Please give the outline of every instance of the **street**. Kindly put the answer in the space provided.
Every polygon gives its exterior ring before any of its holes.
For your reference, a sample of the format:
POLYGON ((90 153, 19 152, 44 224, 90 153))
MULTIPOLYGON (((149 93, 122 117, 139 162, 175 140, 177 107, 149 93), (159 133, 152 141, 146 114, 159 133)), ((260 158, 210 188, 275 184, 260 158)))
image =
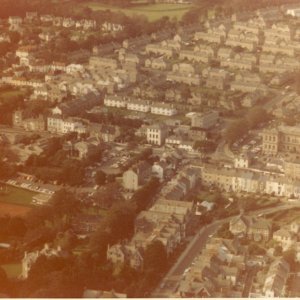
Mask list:
MULTIPOLYGON (((218 220, 209 225, 207 225, 201 228, 188 245, 177 261, 167 274, 162 280, 158 286, 151 295, 151 297, 160 298, 164 298, 173 297, 180 282, 184 272, 192 263, 194 259, 198 256, 201 251, 205 246, 208 239, 211 234, 215 233, 220 226, 229 221, 236 216, 232 216, 224 219, 218 220)), ((300 207, 300 203, 286 203, 288 204, 283 204, 276 207, 258 209, 247 214, 256 216, 259 214, 265 215, 280 211, 297 207, 300 207)))

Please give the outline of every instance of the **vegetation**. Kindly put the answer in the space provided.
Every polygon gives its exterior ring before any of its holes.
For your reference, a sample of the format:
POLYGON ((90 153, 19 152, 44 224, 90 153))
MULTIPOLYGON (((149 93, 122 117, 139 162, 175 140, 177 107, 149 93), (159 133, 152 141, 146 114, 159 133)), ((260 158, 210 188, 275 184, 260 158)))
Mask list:
POLYGON ((122 4, 123 7, 118 7, 105 4, 101 4, 95 1, 91 1, 82 4, 82 7, 88 7, 94 11, 105 10, 109 10, 115 12, 121 12, 130 17, 136 15, 140 15, 146 17, 150 22, 158 20, 166 16, 170 18, 170 19, 175 18, 178 20, 180 20, 186 12, 190 9, 192 5, 172 4, 159 4, 128 6, 124 7, 123 3, 122 4))
POLYGON ((32 204, 32 197, 36 195, 37 193, 26 190, 21 188, 17 188, 12 186, 7 187, 3 186, 3 192, 1 193, 0 191, 0 202, 10 203, 15 204, 29 206, 33 205, 32 204))
POLYGON ((249 111, 244 118, 233 122, 232 123, 227 129, 225 133, 225 138, 228 143, 231 144, 233 143, 247 134, 249 130, 257 128, 261 123, 266 122, 271 119, 270 118, 270 117, 264 109, 260 107, 255 107, 249 111))

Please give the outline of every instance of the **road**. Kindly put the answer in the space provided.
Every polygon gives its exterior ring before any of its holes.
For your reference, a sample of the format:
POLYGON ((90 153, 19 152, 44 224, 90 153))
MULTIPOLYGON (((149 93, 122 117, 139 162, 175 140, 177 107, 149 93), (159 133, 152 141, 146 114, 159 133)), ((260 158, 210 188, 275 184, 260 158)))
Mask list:
MULTIPOLYGON (((199 254, 206 244, 208 239, 210 235, 217 231, 218 228, 225 223, 229 222, 233 218, 237 216, 233 216, 224 219, 218 220, 209 225, 201 228, 188 245, 177 261, 167 274, 162 280, 157 288, 153 292, 150 297, 159 298, 165 298, 172 297, 176 296, 175 293, 183 275, 185 269, 187 269, 191 265, 193 261, 199 254)), ((256 216, 259 215, 265 215, 280 211, 297 207, 300 207, 300 203, 287 203, 275 207, 258 209, 247 214, 256 216)))

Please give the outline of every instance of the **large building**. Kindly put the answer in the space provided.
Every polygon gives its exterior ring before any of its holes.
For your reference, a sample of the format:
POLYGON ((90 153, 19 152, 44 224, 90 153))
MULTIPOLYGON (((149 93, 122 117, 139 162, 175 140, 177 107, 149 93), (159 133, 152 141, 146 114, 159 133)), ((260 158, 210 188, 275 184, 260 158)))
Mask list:
POLYGON ((263 130, 262 134, 263 142, 263 146, 262 150, 264 154, 275 155, 279 152, 300 153, 300 126, 280 126, 277 128, 263 130))
POLYGON ((152 125, 154 126, 149 126, 147 129, 147 141, 148 143, 160 146, 163 145, 168 134, 168 128, 164 125, 152 125))
POLYGON ((208 129, 212 127, 217 123, 219 116, 218 112, 212 111, 211 112, 203 113, 196 113, 192 115, 191 119, 191 123, 192 127, 194 127, 204 129, 208 129))

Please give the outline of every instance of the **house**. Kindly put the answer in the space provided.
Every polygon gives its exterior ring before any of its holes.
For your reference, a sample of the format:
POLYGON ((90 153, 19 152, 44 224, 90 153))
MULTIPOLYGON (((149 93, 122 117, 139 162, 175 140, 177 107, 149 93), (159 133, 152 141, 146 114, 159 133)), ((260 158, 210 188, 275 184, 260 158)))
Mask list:
POLYGON ((191 74, 193 73, 187 74, 182 74, 181 70, 176 72, 169 72, 168 71, 166 80, 169 81, 176 83, 184 83, 191 86, 193 85, 195 86, 199 86, 201 82, 201 79, 199 74, 191 74))
POLYGON ((137 99, 131 99, 127 101, 127 109, 130 110, 142 112, 150 112, 151 110, 150 101, 143 100, 137 99))
POLYGON ((229 229, 233 235, 239 236, 242 237, 247 237, 248 239, 252 239, 256 241, 265 241, 269 240, 271 233, 271 223, 265 219, 263 218, 256 218, 248 216, 242 214, 230 220, 230 224, 229 229))
POLYGON ((285 251, 291 247, 296 241, 294 234, 287 228, 281 228, 273 233, 273 239, 279 243, 282 247, 283 251, 285 251))
POLYGON ((104 105, 110 107, 122 108, 126 108, 127 107, 127 103, 125 99, 123 97, 116 95, 106 95, 104 99, 104 105))
POLYGON ((166 46, 163 46, 159 44, 148 44, 145 49, 148 56, 149 55, 153 54, 157 55, 161 55, 169 59, 173 56, 174 52, 174 49, 170 47, 166 46))
POLYGON ((23 19, 21 17, 17 16, 10 16, 8 19, 9 26, 9 30, 12 31, 19 31, 22 23, 23 23, 23 19))
POLYGON ((300 8, 291 8, 286 10, 286 15, 289 15, 295 17, 300 17, 300 8))
POLYGON ((213 127, 217 122, 219 118, 219 116, 218 112, 214 111, 209 111, 211 112, 201 113, 194 113, 191 117, 191 126, 197 128, 205 129, 209 129, 213 127))
POLYGON ((159 178, 160 182, 161 180, 162 182, 165 177, 165 172, 168 166, 168 164, 164 161, 158 161, 160 162, 155 162, 152 167, 152 173, 153 173, 155 177, 159 178))
POLYGON ((46 120, 44 116, 40 115, 38 117, 34 118, 30 118, 23 120, 22 125, 23 128, 27 131, 36 131, 41 132, 46 130, 46 120))
POLYGON ((165 58, 162 57, 158 58, 149 58, 145 60, 145 67, 147 68, 151 68, 157 70, 165 70, 167 69, 169 64, 163 59, 165 58))
POLYGON ((151 174, 151 167, 148 163, 144 162, 139 162, 139 163, 123 173, 123 179, 122 177, 123 183, 123 187, 128 190, 135 191, 139 189, 142 185, 144 185, 149 178, 151 174))
POLYGON ((237 168, 242 169, 240 168, 248 169, 250 165, 251 161, 251 157, 246 153, 242 153, 242 154, 235 157, 234 160, 234 167, 237 168))
POLYGON ((147 127, 146 138, 147 136, 147 141, 148 143, 160 146, 164 144, 167 136, 168 134, 168 127, 163 124, 156 124, 158 125, 154 125, 147 127))
POLYGON ((97 146, 94 145, 90 143, 83 141, 81 141, 74 144, 74 150, 77 154, 78 152, 78 158, 81 159, 85 159, 87 158, 97 150, 97 146))
POLYGON ((222 28, 210 28, 206 31, 208 32, 196 32, 193 39, 197 41, 200 40, 210 43, 215 43, 220 45, 223 44, 227 36, 226 29, 222 28))
POLYGON ((227 89, 225 88, 229 87, 229 83, 231 78, 230 73, 222 69, 210 68, 206 68, 208 69, 204 69, 202 72, 203 77, 207 77, 206 82, 206 86, 210 88, 216 88, 222 90, 227 89))
POLYGON ((101 29, 104 32, 118 32, 123 31, 125 27, 124 26, 124 25, 118 23, 114 23, 108 22, 107 21, 102 24, 101 29))
POLYGON ((82 299, 83 298, 120 298, 127 298, 127 295, 123 293, 118 293, 113 290, 109 291, 95 290, 89 289, 85 289, 83 293, 82 299))
POLYGON ((280 297, 284 297, 285 295, 285 286, 289 275, 290 267, 288 263, 282 258, 277 258, 272 263, 269 268, 265 281, 263 288, 264 296, 269 298, 280 297))
POLYGON ((233 58, 234 54, 234 52, 231 47, 220 47, 217 53, 217 59, 221 61, 223 60, 227 60, 233 58))
POLYGON ((166 103, 152 103, 151 108, 151 113, 154 114, 168 116, 172 116, 177 114, 177 110, 174 107, 174 105, 166 103))
POLYGON ((115 265, 122 265, 127 264, 132 268, 137 270, 141 270, 143 267, 143 258, 139 249, 132 244, 116 244, 112 246, 108 246, 107 251, 107 260, 111 262, 115 265))
POLYGON ((243 107, 250 108, 257 104, 263 97, 263 93, 257 90, 248 94, 242 99, 241 104, 243 107))
POLYGON ((40 256, 53 257, 58 257, 65 256, 66 252, 61 249, 61 247, 54 248, 50 248, 49 244, 45 244, 43 249, 32 252, 25 252, 24 256, 22 260, 22 272, 21 277, 24 279, 28 278, 29 273, 32 266, 40 256))
POLYGON ((118 68, 118 64, 117 60, 109 58, 105 58, 96 56, 91 56, 89 60, 89 66, 92 68, 100 68, 116 70, 118 68))

